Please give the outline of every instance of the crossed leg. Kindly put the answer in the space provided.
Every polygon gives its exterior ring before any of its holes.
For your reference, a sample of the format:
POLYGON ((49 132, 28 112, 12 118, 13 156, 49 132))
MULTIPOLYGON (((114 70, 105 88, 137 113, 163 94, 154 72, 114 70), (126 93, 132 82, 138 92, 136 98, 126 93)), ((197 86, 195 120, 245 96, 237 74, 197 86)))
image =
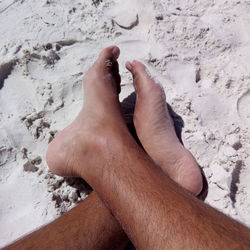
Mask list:
MULTIPOLYGON (((201 237, 195 236, 195 232, 202 231, 206 225, 210 227, 210 232, 213 236, 217 229, 224 234, 220 236, 228 243, 240 244, 235 237, 230 240, 225 230, 207 222, 212 217, 221 217, 222 222, 227 220, 227 226, 235 227, 243 233, 236 238, 244 238, 249 232, 243 227, 219 214, 214 213, 187 194, 168 178, 162 172, 138 147, 128 133, 123 121, 117 96, 119 80, 116 62, 118 55, 117 47, 105 49, 95 64, 86 75, 84 85, 86 102, 83 109, 73 124, 60 133, 55 141, 51 144, 48 155, 48 163, 52 170, 60 175, 79 175, 86 179, 97 191, 100 197, 114 214, 133 241, 139 248, 148 249, 160 249, 177 247, 181 248, 184 242, 186 247, 195 248, 202 245, 201 237), (190 221, 189 225, 184 221, 183 208, 196 214, 185 219, 190 221), (112 69, 105 67, 105 61, 111 60, 115 63, 112 69), (186 235, 184 229, 193 231, 190 236, 182 238, 186 235), (208 218, 203 214, 206 209, 208 218), (197 221, 197 215, 202 218, 197 221), (195 224, 199 230, 194 230, 195 224), (171 235, 178 231, 177 235, 171 235), (149 217, 152 220, 146 221, 149 217)), ((165 106, 165 98, 162 90, 146 73, 144 66, 137 62, 127 64, 128 69, 133 73, 137 96, 137 101, 135 113, 135 124, 138 135, 146 151, 156 163, 171 178, 194 194, 198 194, 201 189, 202 182, 201 177, 197 164, 191 154, 178 142, 165 106)), ((106 215, 103 220, 90 213, 88 218, 83 219, 82 230, 77 230, 82 227, 77 223, 78 229, 67 238, 68 234, 64 232, 61 236, 65 236, 67 240, 64 244, 65 248, 69 248, 69 242, 74 242, 76 248, 93 249, 112 249, 127 242, 125 235, 96 194, 92 194, 90 198, 82 203, 82 207, 92 200, 93 206, 89 209, 101 208, 95 212, 106 215), (95 224, 96 234, 89 230, 94 235, 99 236, 90 242, 86 239, 89 235, 84 225, 88 225, 91 230, 95 224), (95 222, 95 218, 105 223, 99 223, 99 228, 105 237, 100 237, 98 229, 98 223, 88 224, 91 219, 95 222)), ((47 230, 49 236, 51 232, 48 225, 47 230)), ((217 241, 215 246, 220 246, 221 242, 217 241)), ((70 216, 65 214, 64 220, 70 216)), ((65 224, 59 224, 65 228, 65 224)))

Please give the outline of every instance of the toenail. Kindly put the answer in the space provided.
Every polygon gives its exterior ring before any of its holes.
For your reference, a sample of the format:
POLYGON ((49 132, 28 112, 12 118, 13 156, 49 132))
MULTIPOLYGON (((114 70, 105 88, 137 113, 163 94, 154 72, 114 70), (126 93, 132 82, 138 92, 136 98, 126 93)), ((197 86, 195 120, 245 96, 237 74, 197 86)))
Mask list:
POLYGON ((115 47, 112 51, 112 53, 115 59, 119 59, 118 58, 120 54, 120 49, 117 47, 115 47))
POLYGON ((133 67, 131 62, 127 61, 129 62, 126 63, 127 69, 131 71, 133 67))
POLYGON ((132 63, 133 67, 134 65, 135 64, 139 61, 135 60, 133 60, 132 63))

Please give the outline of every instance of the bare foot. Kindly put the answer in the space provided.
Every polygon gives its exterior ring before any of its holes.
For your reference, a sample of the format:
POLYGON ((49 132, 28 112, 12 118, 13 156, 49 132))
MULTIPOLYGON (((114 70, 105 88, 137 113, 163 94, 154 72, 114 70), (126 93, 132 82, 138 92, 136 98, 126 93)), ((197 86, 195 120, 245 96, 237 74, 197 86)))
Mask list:
POLYGON ((98 59, 85 75, 83 83, 84 95, 84 104, 81 111, 73 123, 57 134, 56 138, 49 144, 46 158, 49 168, 56 174, 62 176, 85 176, 82 172, 88 165, 91 166, 96 159, 96 155, 101 145, 107 146, 107 142, 113 143, 112 138, 116 136, 121 132, 127 131, 122 115, 118 95, 120 91, 120 80, 119 69, 117 59, 120 53, 119 48, 113 46, 105 49, 100 54, 98 59))
POLYGON ((174 129, 173 122, 169 114, 166 104, 166 98, 162 86, 155 82, 148 74, 144 65, 137 61, 133 61, 126 64, 127 69, 133 74, 135 90, 136 90, 136 103, 134 115, 134 123, 137 134, 145 150, 158 166, 160 166, 167 175, 181 186, 196 195, 200 193, 203 185, 201 172, 196 161, 190 152, 179 142, 174 129))
MULTIPOLYGON (((56 137, 49 146, 47 153, 47 162, 51 170, 55 173, 62 176, 81 176, 85 166, 91 165, 92 161, 96 159, 96 151, 101 148, 100 145, 106 146, 108 140, 109 144, 116 143, 117 139, 112 140, 112 137, 116 137, 120 133, 126 136, 128 132, 122 117, 118 96, 120 89, 120 79, 117 59, 119 55, 119 49, 113 46, 103 50, 98 59, 85 75, 83 84, 84 92, 84 106, 74 122, 62 131, 58 133, 56 137)), ((196 194, 201 190, 200 172, 194 159, 190 153, 182 147, 177 138, 173 128, 171 119, 166 115, 165 98, 164 93, 160 86, 156 84, 146 74, 144 66, 140 64, 134 66, 135 85, 137 89, 137 102, 135 114, 135 123, 138 135, 145 149, 152 158, 169 176, 183 187, 196 194), (145 88, 140 88, 141 84, 145 84, 145 88)))

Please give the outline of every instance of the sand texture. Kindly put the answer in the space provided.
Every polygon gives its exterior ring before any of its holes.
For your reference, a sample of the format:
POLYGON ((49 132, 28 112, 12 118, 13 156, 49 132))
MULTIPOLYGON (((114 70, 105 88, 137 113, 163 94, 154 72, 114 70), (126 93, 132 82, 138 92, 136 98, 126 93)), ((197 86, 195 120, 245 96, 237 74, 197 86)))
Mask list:
POLYGON ((164 86, 169 104, 182 118, 185 124, 182 133, 184 143, 197 159, 208 179, 209 190, 206 202, 250 227, 250 31, 250 0, 178 0, 174 1, 164 0, 106 0, 100 1, 80 0, 3 0, 0 3, 0 247, 53 220, 86 197, 89 191, 88 185, 80 180, 60 178, 49 172, 44 157, 48 143, 52 140, 57 131, 61 130, 75 118, 82 105, 81 81, 84 73, 95 59, 100 49, 108 45, 117 44, 121 49, 120 63, 122 82, 121 101, 133 92, 131 77, 124 67, 125 60, 138 59, 147 65, 151 73, 164 86))

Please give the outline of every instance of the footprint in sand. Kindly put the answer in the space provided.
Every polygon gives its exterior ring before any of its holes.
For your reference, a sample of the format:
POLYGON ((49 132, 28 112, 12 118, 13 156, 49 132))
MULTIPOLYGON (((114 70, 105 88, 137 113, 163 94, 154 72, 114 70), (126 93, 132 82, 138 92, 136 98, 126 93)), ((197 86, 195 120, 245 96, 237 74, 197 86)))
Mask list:
POLYGON ((239 115, 242 120, 250 127, 250 108, 249 110, 250 104, 250 90, 249 90, 239 98, 237 106, 238 112, 239 115))
POLYGON ((132 31, 135 37, 143 36, 147 39, 150 27, 155 18, 154 11, 154 7, 150 1, 134 0, 129 0, 125 1, 119 0, 114 0, 115 4, 111 7, 106 9, 106 14, 112 21, 113 25, 119 27, 125 34, 127 29, 130 33, 130 35, 132 31), (139 27, 138 29, 134 29, 135 27, 139 27))
POLYGON ((112 19, 113 25, 117 25, 121 28, 123 29, 130 30, 137 26, 139 23, 139 17, 137 13, 128 13, 131 15, 129 15, 126 13, 122 14, 124 15, 120 15, 112 19))

